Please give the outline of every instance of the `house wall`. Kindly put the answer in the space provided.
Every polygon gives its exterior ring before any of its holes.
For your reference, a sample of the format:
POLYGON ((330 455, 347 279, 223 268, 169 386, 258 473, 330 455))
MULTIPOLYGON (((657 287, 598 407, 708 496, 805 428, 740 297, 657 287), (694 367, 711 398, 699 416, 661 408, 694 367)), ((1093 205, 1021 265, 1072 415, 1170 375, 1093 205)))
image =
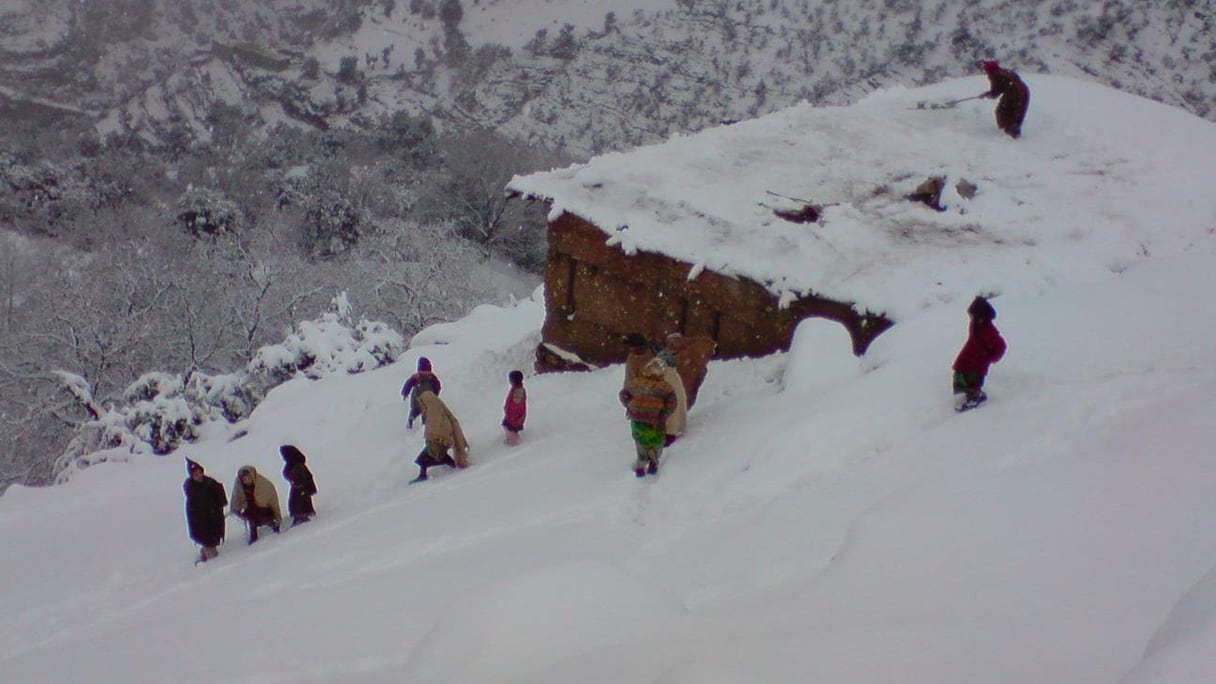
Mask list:
MULTIPOLYGON (((607 246, 605 233, 577 216, 564 212, 549 225, 549 251, 545 272, 546 317, 542 330, 543 341, 573 353, 595 365, 623 361, 626 351, 622 337, 636 331, 653 340, 663 340, 668 333, 707 334, 718 342, 716 357, 723 358, 764 355, 788 348, 796 325, 802 319, 814 315, 840 321, 852 334, 855 353, 861 354, 872 339, 891 323, 877 316, 861 317, 847 304, 811 297, 802 299, 781 310, 775 297, 756 282, 704 271, 691 281, 686 277, 693 266, 655 253, 639 252, 629 257, 617 246, 607 246)), ((538 349, 538 367, 542 370, 568 366, 538 349)))

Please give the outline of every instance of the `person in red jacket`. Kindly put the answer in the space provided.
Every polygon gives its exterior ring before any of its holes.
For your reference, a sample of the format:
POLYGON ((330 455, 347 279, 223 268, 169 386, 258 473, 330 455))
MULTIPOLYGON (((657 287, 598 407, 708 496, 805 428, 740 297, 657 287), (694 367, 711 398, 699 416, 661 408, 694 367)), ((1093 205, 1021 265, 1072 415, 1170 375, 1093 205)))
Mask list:
POLYGON ((1021 134, 1021 128, 1029 106, 1030 94, 1027 86, 1017 73, 1012 70, 1001 67, 997 61, 984 61, 980 63, 990 81, 990 90, 983 94, 984 97, 999 99, 995 112, 996 123, 1000 129, 1016 140, 1021 134))
POLYGON ((982 388, 990 365, 1000 360, 1006 351, 1006 343, 993 323, 996 313, 989 301, 981 296, 977 296, 967 309, 970 318, 969 335, 953 364, 953 394, 965 394, 965 400, 957 409, 962 410, 973 408, 986 401, 987 397, 982 388))
POLYGON ((504 402, 504 417, 502 423, 505 433, 505 443, 509 446, 519 445, 520 440, 520 434, 524 428, 527 410, 527 394, 523 384, 524 377, 521 370, 511 370, 508 376, 510 386, 504 402))

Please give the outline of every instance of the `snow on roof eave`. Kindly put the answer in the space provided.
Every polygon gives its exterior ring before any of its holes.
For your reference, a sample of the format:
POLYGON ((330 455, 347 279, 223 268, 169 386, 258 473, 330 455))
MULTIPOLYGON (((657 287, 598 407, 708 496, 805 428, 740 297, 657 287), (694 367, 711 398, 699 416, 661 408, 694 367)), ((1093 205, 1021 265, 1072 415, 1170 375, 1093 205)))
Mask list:
MULTIPOLYGON (((858 316, 864 318, 871 317, 886 318, 885 312, 865 306, 859 308, 858 302, 845 300, 812 291, 799 291, 777 287, 771 282, 764 282, 740 273, 708 267, 703 263, 694 263, 663 252, 645 248, 639 248, 628 254, 639 252, 651 253, 689 266, 686 281, 693 281, 706 270, 725 278, 750 281, 766 290, 776 301, 779 310, 785 310, 798 301, 813 299, 832 302, 847 306, 858 316)), ((552 210, 546 220, 551 224, 564 214, 570 214, 597 230, 606 237, 604 245, 625 250, 618 237, 586 217, 568 208, 552 210)), ((517 197, 527 200, 539 200, 553 205, 554 199, 539 193, 524 192, 509 188, 508 193, 513 197, 517 197)))
MULTIPOLYGON (((885 311, 867 306, 860 306, 858 302, 839 298, 809 290, 800 291, 792 289, 777 287, 770 281, 764 281, 733 271, 711 267, 702 262, 695 263, 664 252, 646 248, 638 248, 629 254, 640 251, 658 255, 690 266, 685 280, 692 281, 706 270, 725 278, 751 281, 764 289, 775 299, 780 310, 785 310, 798 301, 812 299, 834 302, 848 307, 859 317, 887 318, 885 311)), ((557 206, 555 198, 543 192, 525 190, 514 186, 514 177, 507 187, 507 196, 531 201, 536 200, 545 202, 552 207, 546 219, 550 225, 564 214, 570 214, 599 231, 606 237, 604 244, 609 247, 615 247, 626 251, 617 234, 610 232, 591 219, 567 207, 557 206)))
POLYGON ((520 177, 516 175, 505 187, 505 192, 508 199, 521 199, 527 201, 542 201, 547 203, 552 202, 554 198, 540 192, 517 189, 513 184, 520 177))

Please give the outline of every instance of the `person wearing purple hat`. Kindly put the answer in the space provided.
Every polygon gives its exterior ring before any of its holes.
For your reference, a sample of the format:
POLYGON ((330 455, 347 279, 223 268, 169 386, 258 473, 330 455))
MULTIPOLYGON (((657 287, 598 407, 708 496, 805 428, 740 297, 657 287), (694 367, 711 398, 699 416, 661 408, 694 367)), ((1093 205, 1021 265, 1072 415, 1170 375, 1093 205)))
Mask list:
POLYGON ((401 397, 409 402, 410 408, 407 424, 407 429, 413 429, 414 421, 421 416, 425 425, 425 417, 422 413, 422 408, 417 397, 423 392, 428 391, 438 396, 441 390, 441 384, 439 378, 434 374, 430 360, 425 357, 419 357, 417 364, 417 371, 408 378, 401 389, 401 397))
POLYGON ((1022 125, 1028 109, 1030 98, 1029 89, 1015 71, 1001 67, 996 60, 985 60, 980 63, 990 81, 990 90, 982 95, 988 98, 999 98, 995 112, 997 127, 1015 139, 1020 138, 1022 125))

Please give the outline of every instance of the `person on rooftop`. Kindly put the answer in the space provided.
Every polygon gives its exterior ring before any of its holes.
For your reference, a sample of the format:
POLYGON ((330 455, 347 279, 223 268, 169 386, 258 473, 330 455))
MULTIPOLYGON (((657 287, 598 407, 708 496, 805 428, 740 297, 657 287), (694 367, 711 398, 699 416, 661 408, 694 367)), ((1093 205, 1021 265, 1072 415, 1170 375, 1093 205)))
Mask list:
POLYGON ((984 98, 999 98, 995 112, 997 127, 1016 140, 1021 136, 1022 125, 1028 110, 1030 95, 1028 87, 1015 71, 1001 67, 996 60, 985 60, 980 63, 990 81, 990 90, 983 94, 984 98))

